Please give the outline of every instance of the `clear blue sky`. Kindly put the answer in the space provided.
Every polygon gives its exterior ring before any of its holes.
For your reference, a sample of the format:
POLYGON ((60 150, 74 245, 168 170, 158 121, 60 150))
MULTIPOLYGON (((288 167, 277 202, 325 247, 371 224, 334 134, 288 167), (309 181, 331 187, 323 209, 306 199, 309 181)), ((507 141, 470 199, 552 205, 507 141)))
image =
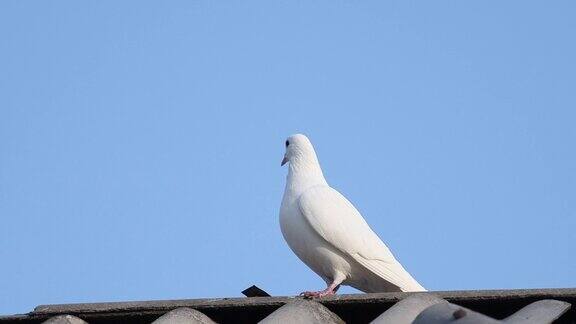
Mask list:
POLYGON ((574 1, 504 1, 419 1, 162 1, 0 1, 0 314, 28 312, 37 304, 57 303, 239 296, 243 289, 255 283, 274 295, 293 295, 303 290, 323 288, 324 283, 291 253, 279 231, 278 212, 287 169, 280 167, 286 136, 299 131, 311 136, 329 183, 347 195, 411 273, 430 290, 557 287, 576 287, 576 26, 574 1))

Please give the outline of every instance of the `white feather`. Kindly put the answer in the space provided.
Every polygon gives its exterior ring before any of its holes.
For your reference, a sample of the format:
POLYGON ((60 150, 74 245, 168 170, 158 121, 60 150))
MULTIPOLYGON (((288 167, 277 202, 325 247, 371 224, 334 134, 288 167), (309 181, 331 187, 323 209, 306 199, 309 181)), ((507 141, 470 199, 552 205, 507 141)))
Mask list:
POLYGON ((405 291, 421 291, 425 290, 402 266, 395 258, 388 248, 372 230, 354 206, 342 195, 328 185, 323 175, 314 150, 308 139, 301 134, 289 137, 286 156, 290 163, 290 167, 280 213, 280 220, 282 232, 288 244, 297 256, 329 284, 333 283, 349 285, 366 292, 405 291))

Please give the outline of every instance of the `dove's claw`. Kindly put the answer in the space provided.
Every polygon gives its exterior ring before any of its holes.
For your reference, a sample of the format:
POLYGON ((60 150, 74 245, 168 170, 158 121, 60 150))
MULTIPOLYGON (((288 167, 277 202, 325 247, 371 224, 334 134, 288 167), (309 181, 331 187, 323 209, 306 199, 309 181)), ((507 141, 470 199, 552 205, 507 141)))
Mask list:
POLYGON ((300 296, 303 296, 304 298, 308 298, 308 299, 321 297, 335 295, 337 290, 340 288, 340 284, 344 279, 344 277, 339 277, 334 281, 325 289, 321 291, 307 291, 300 293, 300 296))
POLYGON ((317 298, 321 297, 334 295, 336 293, 332 290, 326 289, 327 290, 319 291, 307 291, 300 293, 300 296, 302 296, 305 298, 311 299, 312 298, 317 298))

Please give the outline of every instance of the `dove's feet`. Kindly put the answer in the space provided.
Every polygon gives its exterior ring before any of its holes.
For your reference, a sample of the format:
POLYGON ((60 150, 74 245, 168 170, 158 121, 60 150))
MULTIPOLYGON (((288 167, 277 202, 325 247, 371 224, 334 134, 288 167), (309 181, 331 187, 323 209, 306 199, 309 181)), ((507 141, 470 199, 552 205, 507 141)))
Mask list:
POLYGON ((321 291, 307 291, 300 293, 300 296, 302 296, 306 298, 317 298, 327 296, 335 295, 336 293, 334 290, 329 287, 329 288, 326 289, 321 291))

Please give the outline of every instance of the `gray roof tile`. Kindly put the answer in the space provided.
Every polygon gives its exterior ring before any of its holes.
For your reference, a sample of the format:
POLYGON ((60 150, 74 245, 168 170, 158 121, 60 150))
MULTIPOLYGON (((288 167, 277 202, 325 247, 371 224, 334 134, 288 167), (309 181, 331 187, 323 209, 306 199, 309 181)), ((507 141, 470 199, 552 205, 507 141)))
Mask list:
POLYGON ((277 324, 290 323, 313 324, 344 324, 345 322, 335 314, 333 313, 320 303, 308 300, 297 299, 281 307, 258 323, 265 324, 277 324))
POLYGON ((77 317, 70 315, 58 315, 60 316, 55 316, 43 322, 43 324, 88 324, 85 321, 77 317))
POLYGON ((411 324, 414 320, 422 311, 431 306, 440 303, 448 303, 443 299, 438 297, 430 293, 415 293, 417 294, 410 295, 398 302, 371 322, 371 324, 386 324, 390 323, 401 324, 411 324))
POLYGON ((186 307, 181 307, 168 312, 151 323, 154 324, 217 324, 207 316, 200 312, 186 307))
POLYGON ((571 304, 566 302, 555 300, 542 300, 530 304, 505 319, 505 323, 511 323, 515 324, 524 323, 537 323, 544 324, 551 323, 557 319, 563 314, 571 308, 571 304))
POLYGON ((501 324, 501 322, 482 314, 451 303, 438 303, 427 308, 420 313, 412 324, 488 324, 501 324))
POLYGON ((509 323, 518 324, 547 324, 551 323, 562 315, 570 308, 570 304, 565 302, 554 300, 542 300, 530 304, 503 320, 498 320, 466 308, 450 303, 438 303, 423 310, 414 320, 413 324, 511 324, 509 323))

